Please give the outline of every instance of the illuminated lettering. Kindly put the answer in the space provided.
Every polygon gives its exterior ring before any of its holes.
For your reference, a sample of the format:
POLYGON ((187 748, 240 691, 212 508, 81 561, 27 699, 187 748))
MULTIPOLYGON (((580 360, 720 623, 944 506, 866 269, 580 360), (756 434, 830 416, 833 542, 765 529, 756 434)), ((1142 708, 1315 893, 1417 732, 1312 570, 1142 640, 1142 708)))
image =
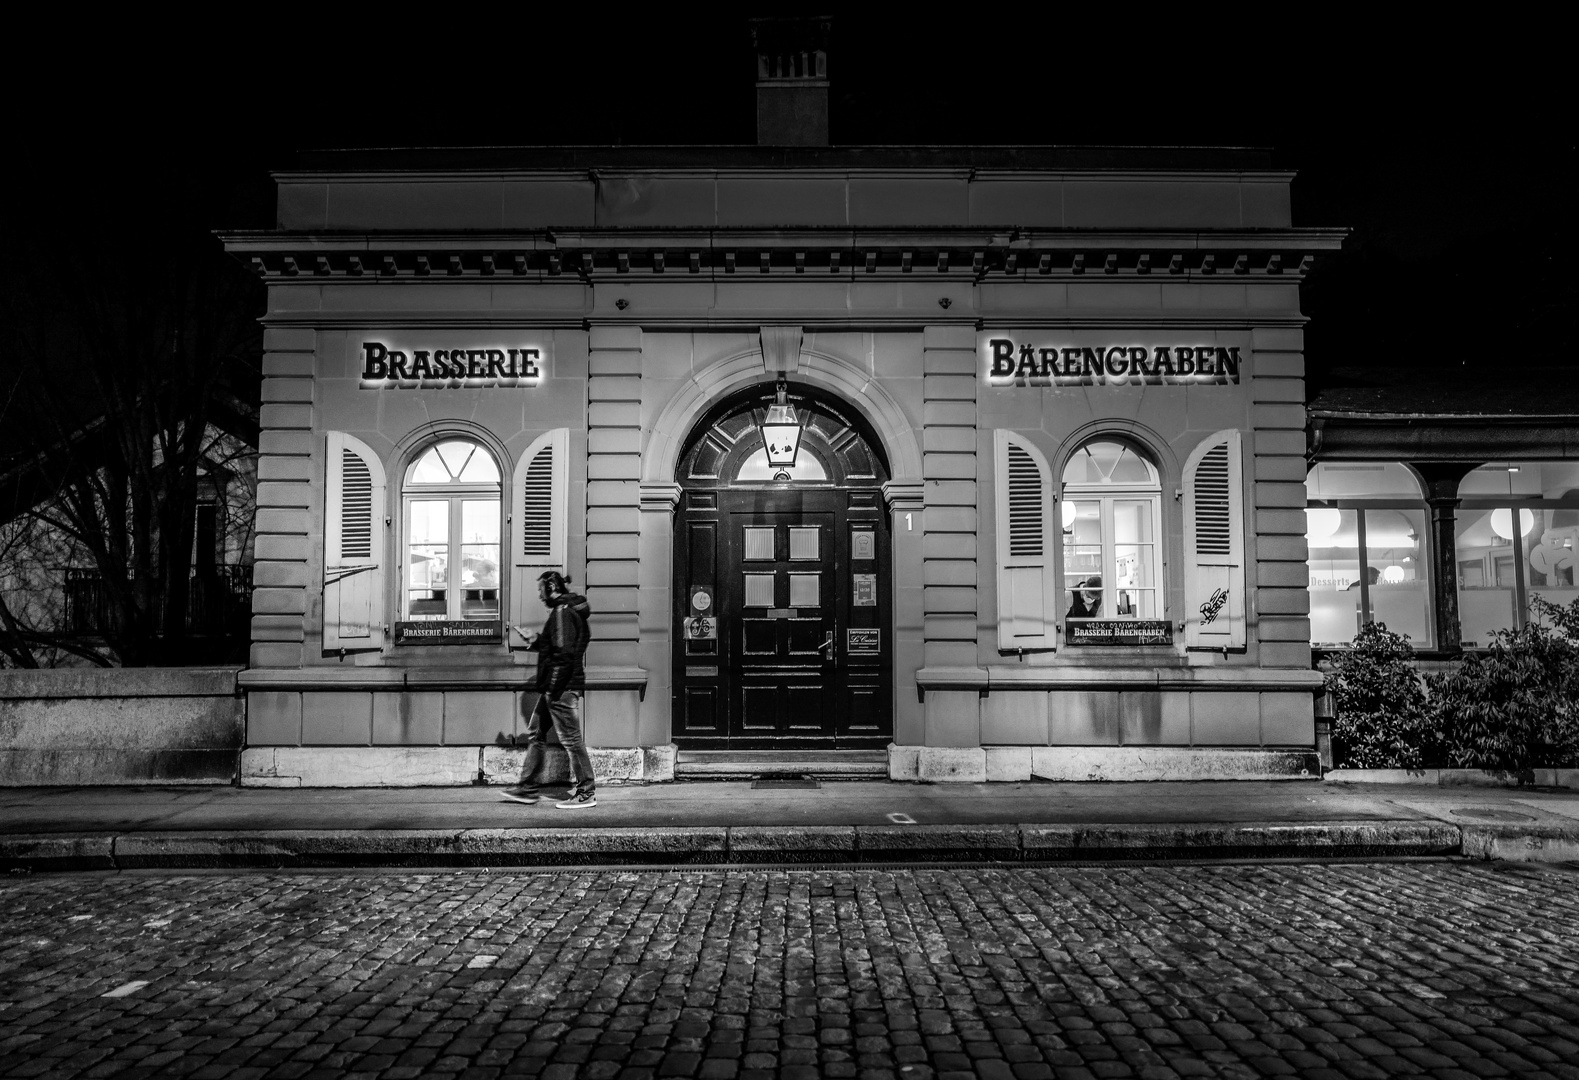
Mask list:
MULTIPOLYGON (((1242 361, 1240 346, 1220 347, 1209 345, 1113 345, 1069 346, 995 337, 986 343, 990 348, 989 379, 999 386, 1010 380, 1017 386, 1176 385, 1239 384, 1242 361)), ((528 369, 522 376, 535 377, 537 371, 528 369)), ((522 349, 523 364, 530 351, 522 349)))
POLYGON ((1014 361, 1015 351, 1013 342, 1005 339, 993 339, 988 343, 992 350, 992 358, 991 377, 996 378, 1007 378, 1014 374, 1014 361))
POLYGON ((1017 380, 1033 378, 1037 375, 1037 364, 1033 347, 1025 344, 1019 351, 1019 359, 1015 374, 1017 380))
POLYGON ((1152 369, 1147 367, 1148 357, 1148 349, 1143 346, 1131 346, 1128 350, 1131 371, 1142 377, 1148 382, 1160 381, 1156 377, 1152 369))
POLYGON ((363 358, 361 378, 365 386, 405 384, 430 386, 446 383, 454 387, 462 380, 498 386, 532 386, 541 378, 541 349, 524 347, 508 348, 412 350, 408 352, 390 348, 384 341, 363 341, 361 345, 363 358))
POLYGON ((377 342, 364 342, 364 366, 363 379, 383 379, 388 377, 387 350, 385 346, 377 342))

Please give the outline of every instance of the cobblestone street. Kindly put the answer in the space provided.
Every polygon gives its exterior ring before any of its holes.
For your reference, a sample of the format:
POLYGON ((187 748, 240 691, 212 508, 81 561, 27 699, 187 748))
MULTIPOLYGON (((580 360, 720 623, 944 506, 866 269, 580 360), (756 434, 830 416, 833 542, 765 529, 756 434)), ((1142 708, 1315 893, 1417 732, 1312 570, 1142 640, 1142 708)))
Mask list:
POLYGON ((924 1077, 1425 1076, 1579 1076, 1579 873, 1572 868, 1430 862, 1382 864, 1176 865, 1026 868, 167 874, 20 876, 0 882, 0 1076, 396 1077, 924 1077))

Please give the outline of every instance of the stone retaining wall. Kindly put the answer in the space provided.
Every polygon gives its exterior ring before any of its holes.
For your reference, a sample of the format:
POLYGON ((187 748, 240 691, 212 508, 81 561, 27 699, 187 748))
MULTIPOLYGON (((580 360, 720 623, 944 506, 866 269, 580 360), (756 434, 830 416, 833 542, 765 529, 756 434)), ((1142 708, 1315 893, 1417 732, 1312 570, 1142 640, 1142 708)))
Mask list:
POLYGON ((244 703, 237 691, 237 668, 90 669, 0 670, 0 786, 167 784, 229 784, 235 780, 244 735, 244 703))

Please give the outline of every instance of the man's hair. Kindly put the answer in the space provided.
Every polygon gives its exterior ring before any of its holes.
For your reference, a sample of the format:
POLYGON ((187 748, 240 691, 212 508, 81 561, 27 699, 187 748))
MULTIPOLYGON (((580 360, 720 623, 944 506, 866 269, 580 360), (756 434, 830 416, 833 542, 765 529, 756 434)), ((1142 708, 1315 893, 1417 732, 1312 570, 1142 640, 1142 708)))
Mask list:
POLYGON ((539 575, 539 581, 548 583, 551 593, 561 594, 569 591, 570 578, 555 571, 549 570, 539 575))

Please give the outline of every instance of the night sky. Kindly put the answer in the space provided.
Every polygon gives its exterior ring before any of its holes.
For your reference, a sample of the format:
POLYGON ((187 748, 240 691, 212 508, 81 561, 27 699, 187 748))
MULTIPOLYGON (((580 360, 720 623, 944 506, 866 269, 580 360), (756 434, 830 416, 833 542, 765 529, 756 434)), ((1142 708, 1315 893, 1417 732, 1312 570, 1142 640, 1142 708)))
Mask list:
MULTIPOLYGON (((1232 28, 1123 8, 1103 22, 1077 18, 1034 22, 974 5, 944 8, 823 10, 831 14, 832 139, 835 143, 1250 145, 1272 149, 1275 166, 1295 169, 1295 225, 1353 228, 1344 253, 1318 269, 1305 287, 1309 357, 1316 386, 1466 375, 1514 361, 1572 377, 1574 96, 1553 28, 1378 26, 1300 8, 1308 26, 1249 7, 1232 28)), ((290 168, 296 150, 336 146, 754 143, 754 63, 745 18, 775 9, 702 17, 583 4, 546 19, 479 15, 464 26, 391 22, 374 33, 308 9, 258 7, 249 27, 184 27, 162 47, 85 49, 58 78, 8 76, 15 187, 6 232, 45 226, 63 242, 92 244, 113 236, 151 248, 207 230, 271 226, 271 169, 290 168)))

